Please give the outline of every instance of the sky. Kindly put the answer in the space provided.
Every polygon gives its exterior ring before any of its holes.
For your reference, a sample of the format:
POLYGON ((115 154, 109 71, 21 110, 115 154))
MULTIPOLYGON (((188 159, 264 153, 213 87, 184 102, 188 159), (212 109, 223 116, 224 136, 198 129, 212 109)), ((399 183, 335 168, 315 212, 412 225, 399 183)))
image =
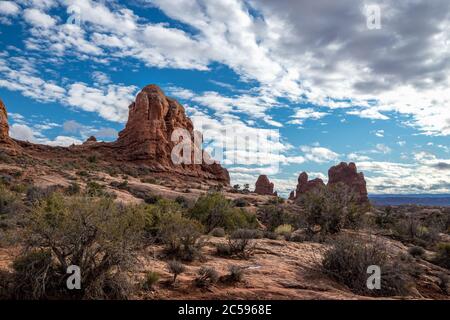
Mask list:
POLYGON ((91 134, 104 141, 114 141, 126 123, 129 105, 141 88, 149 84, 158 84, 168 96, 175 98, 184 105, 196 128, 203 133, 205 148, 229 169, 232 184, 254 184, 259 174, 267 174, 278 192, 285 195, 295 188, 299 173, 306 170, 311 178, 320 177, 326 181, 328 168, 342 161, 353 161, 365 175, 369 194, 450 194, 450 0, 342 0, 338 1, 316 0, 170 0, 95 1, 91 0, 18 0, 0 2, 0 96, 9 111, 10 135, 17 139, 38 143, 65 146, 82 143, 91 134))

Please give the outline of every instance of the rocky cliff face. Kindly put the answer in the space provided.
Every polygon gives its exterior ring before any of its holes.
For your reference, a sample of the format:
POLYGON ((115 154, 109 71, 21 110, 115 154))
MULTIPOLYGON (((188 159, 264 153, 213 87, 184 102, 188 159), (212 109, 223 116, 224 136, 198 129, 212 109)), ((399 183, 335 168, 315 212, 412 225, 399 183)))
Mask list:
POLYGON ((11 154, 16 154, 19 152, 20 148, 9 135, 9 129, 8 118, 6 108, 1 99, 0 101, 0 144, 3 150, 11 154))
POLYGON ((186 115, 183 107, 176 100, 166 97, 160 88, 155 85, 148 85, 137 96, 135 101, 129 107, 129 117, 125 129, 119 133, 119 137, 115 145, 118 157, 127 161, 140 162, 154 167, 161 171, 173 172, 201 178, 215 180, 229 185, 229 172, 217 163, 208 164, 209 155, 196 147, 194 143, 194 128, 192 122, 186 115), (173 142, 172 135, 175 129, 180 129, 189 136, 191 152, 189 156, 191 163, 178 164, 173 162, 171 155, 173 148, 183 139, 173 142), (195 151, 203 158, 196 162, 193 155, 195 151))
POLYGON ((368 202, 368 196, 364 174, 361 172, 358 173, 355 163, 352 162, 348 164, 342 161, 339 165, 331 167, 328 172, 329 182, 328 180, 328 185, 334 185, 332 184, 342 183, 348 186, 350 190, 356 193, 357 196, 360 203, 368 202))
POLYGON ((6 109, 2 101, 0 99, 0 142, 5 142, 9 140, 9 130, 8 119, 6 109))
POLYGON ((255 193, 262 195, 275 195, 274 190, 273 192, 274 186, 274 184, 270 182, 270 181, 266 175, 260 175, 257 180, 255 186, 255 193))

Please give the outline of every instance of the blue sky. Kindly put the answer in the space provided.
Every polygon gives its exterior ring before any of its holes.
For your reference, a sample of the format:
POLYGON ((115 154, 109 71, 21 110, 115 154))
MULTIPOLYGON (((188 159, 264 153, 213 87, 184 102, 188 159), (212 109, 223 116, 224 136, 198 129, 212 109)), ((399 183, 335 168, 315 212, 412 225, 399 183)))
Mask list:
POLYGON ((202 130, 211 147, 218 147, 230 137, 222 137, 226 128, 238 137, 266 131, 276 137, 279 142, 270 144, 271 153, 251 148, 263 161, 247 164, 241 162, 238 149, 235 163, 224 162, 230 171, 233 183, 253 185, 259 173, 266 173, 282 195, 295 188, 299 172, 307 171, 311 177, 326 178, 328 168, 341 161, 354 161, 367 178, 369 193, 450 193, 450 4, 446 1, 361 1, 345 0, 332 3, 328 1, 184 0, 164 1, 158 0, 109 1, 74 0, 20 0, 0 2, 0 97, 8 108, 12 137, 52 145, 68 145, 82 142, 92 134, 105 141, 113 141, 126 122, 128 106, 142 87, 153 82, 184 104, 197 129, 202 130), (379 7, 380 25, 376 28, 369 28, 367 4, 379 7))

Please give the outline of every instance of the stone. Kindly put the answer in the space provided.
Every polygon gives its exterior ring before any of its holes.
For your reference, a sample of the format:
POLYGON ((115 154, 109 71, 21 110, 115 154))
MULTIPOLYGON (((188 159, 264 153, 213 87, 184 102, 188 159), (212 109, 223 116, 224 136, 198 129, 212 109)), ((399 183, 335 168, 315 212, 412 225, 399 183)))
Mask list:
POLYGON ((198 149, 194 143, 194 129, 192 121, 186 116, 184 107, 175 100, 165 96, 162 90, 157 85, 148 85, 138 94, 135 101, 129 107, 129 117, 125 129, 120 132, 118 139, 114 144, 117 149, 117 155, 124 160, 146 164, 152 164, 161 171, 174 172, 209 180, 214 180, 229 186, 230 177, 227 170, 221 167, 217 162, 209 161, 210 157, 206 152, 198 149), (172 151, 179 141, 172 141, 172 135, 176 129, 181 129, 190 136, 191 154, 191 163, 184 163, 178 164, 173 162, 171 157, 172 151), (196 150, 200 157, 200 161, 196 163, 193 155, 196 150))
POLYGON ((299 175, 297 187, 295 193, 293 191, 291 194, 293 198, 291 200, 299 198, 300 196, 317 189, 325 187, 325 185, 322 179, 318 178, 311 180, 309 180, 307 172, 303 172, 299 175))
POLYGON ((342 183, 348 186, 350 190, 356 193, 358 202, 361 203, 368 203, 368 196, 364 174, 361 172, 358 173, 355 163, 351 162, 348 164, 342 161, 339 165, 331 167, 328 172, 328 187, 340 183, 342 183))
POLYGON ((268 175, 260 175, 257 180, 255 184, 255 193, 259 194, 260 195, 275 195, 274 190, 273 192, 274 186, 274 184, 270 182, 270 181, 267 176, 268 175))

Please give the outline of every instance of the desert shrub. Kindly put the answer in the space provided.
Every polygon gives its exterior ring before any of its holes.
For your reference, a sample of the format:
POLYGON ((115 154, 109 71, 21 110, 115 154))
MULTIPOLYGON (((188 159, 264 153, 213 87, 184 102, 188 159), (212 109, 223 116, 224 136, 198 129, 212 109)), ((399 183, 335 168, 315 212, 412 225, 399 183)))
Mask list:
POLYGON ((242 282, 244 277, 244 268, 235 265, 231 265, 228 269, 229 273, 223 279, 224 282, 231 283, 235 283, 242 282))
POLYGON ((246 199, 242 198, 238 198, 233 201, 234 206, 237 207, 246 207, 250 204, 249 203, 246 199))
POLYGON ((339 232, 344 226, 352 228, 357 228, 362 221, 362 208, 357 205, 357 196, 345 185, 340 183, 335 185, 318 189, 307 193, 299 199, 300 203, 304 206, 306 213, 306 222, 308 230, 313 233, 320 232, 324 234, 334 234, 339 232))
POLYGON ((175 202, 179 204, 182 208, 187 208, 189 207, 189 203, 187 199, 186 198, 182 196, 178 196, 175 200, 175 202))
POLYGON ((357 238, 343 237, 334 240, 332 248, 325 253, 322 263, 322 267, 325 273, 335 280, 349 287, 355 293, 363 295, 378 296, 404 295, 408 293, 409 275, 404 269, 401 260, 394 261, 388 257, 385 247, 381 243, 375 242, 370 243, 357 238), (366 283, 369 276, 367 272, 367 268, 372 265, 379 266, 381 270, 381 289, 376 289, 372 290, 368 289, 366 283))
POLYGON ((293 227, 292 226, 288 224, 284 224, 277 227, 274 232, 276 233, 274 234, 280 235, 284 237, 286 238, 284 239, 289 239, 293 231, 293 227))
POLYGON ((87 160, 89 161, 87 162, 93 163, 97 163, 98 159, 97 155, 90 155, 91 156, 88 156, 87 160))
POLYGON ((87 171, 83 170, 79 170, 81 171, 77 171, 76 174, 81 177, 89 177, 90 175, 87 171))
POLYGON ((167 268, 169 272, 173 275, 172 283, 174 283, 176 282, 176 278, 186 270, 185 266, 180 262, 176 260, 172 260, 167 263, 167 268))
POLYGON ((57 292, 62 293, 64 274, 57 272, 58 268, 53 260, 51 251, 49 250, 35 249, 22 254, 15 259, 13 263, 14 277, 13 281, 14 285, 12 295, 13 297, 21 299, 39 299, 46 298, 49 291, 53 293, 57 292))
POLYGON ((16 213, 21 206, 20 197, 16 194, 12 192, 2 185, 0 183, 0 221, 8 216, 12 215, 12 214, 16 213))
POLYGON ((235 239, 229 238, 226 244, 221 243, 216 245, 216 251, 217 255, 227 257, 235 257, 243 259, 248 259, 252 255, 254 250, 254 246, 252 240, 247 238, 241 238, 235 239))
POLYGON ((213 237, 224 237, 226 234, 224 229, 219 227, 218 228, 214 228, 210 233, 213 237))
POLYGON ((425 254, 425 250, 422 247, 418 246, 414 246, 410 248, 409 247, 408 252, 409 254, 414 257, 421 257, 425 254))
POLYGON ((143 178, 139 180, 143 183, 154 184, 159 184, 159 181, 155 178, 151 178, 152 177, 148 178, 143 178))
POLYGON ((152 271, 150 271, 146 273, 142 286, 144 290, 152 290, 160 278, 160 274, 158 272, 152 271))
POLYGON ((184 261, 192 261, 197 258, 201 258, 201 249, 204 244, 201 238, 204 230, 203 226, 197 221, 188 218, 183 216, 181 209, 177 203, 165 200, 159 201, 157 205, 149 210, 154 211, 149 215, 153 221, 149 224, 156 229, 156 236, 161 242, 165 244, 165 251, 168 255, 184 261))
POLYGON ((272 205, 266 206, 261 208, 258 212, 258 217, 259 221, 264 224, 269 231, 273 231, 279 226, 285 224, 291 224, 292 218, 286 210, 281 206, 272 205))
POLYGON ((198 274, 194 281, 195 281, 195 285, 198 287, 206 288, 218 282, 219 276, 217 272, 214 268, 204 266, 199 269, 198 274))
POLYGON ((257 226, 256 216, 241 209, 233 207, 232 202, 219 193, 209 193, 199 198, 196 202, 194 206, 190 211, 190 217, 201 222, 206 227, 206 231, 208 232, 217 227, 221 227, 228 231, 234 230, 238 228, 251 228, 257 226))
POLYGON ((374 221, 376 225, 380 228, 385 229, 390 228, 394 223, 394 215, 393 210, 391 206, 386 206, 383 211, 380 212, 376 214, 374 221))
POLYGON ((445 268, 450 269, 450 243, 440 243, 439 245, 438 243, 436 255, 433 260, 434 262, 435 263, 445 268))
POLYGON ((254 229, 238 229, 234 231, 233 231, 230 236, 231 239, 259 239, 263 238, 264 233, 260 230, 254 229))
MULTIPOLYGON (((65 198, 60 194, 56 193, 34 206, 25 224, 25 247, 31 249, 25 253, 25 257, 35 257, 35 250, 43 257, 37 261, 45 261, 44 267, 50 265, 45 275, 49 278, 43 282, 38 273, 34 276, 30 274, 31 280, 26 283, 39 283, 45 290, 36 291, 34 287, 30 288, 17 285, 17 295, 35 299, 46 297, 60 297, 60 290, 53 290, 52 279, 65 279, 68 265, 77 265, 82 271, 82 289, 75 292, 66 292, 68 297, 85 298, 125 298, 130 287, 127 276, 123 271, 128 271, 132 269, 136 261, 134 254, 141 244, 142 227, 144 223, 144 209, 140 206, 127 206, 115 204, 111 199, 106 198, 94 199, 87 197, 75 197, 65 198)), ((17 275, 21 274, 27 263, 23 263, 20 259, 15 262, 17 275)), ((35 265, 41 266, 40 262, 35 265)))
POLYGON ((27 191, 26 194, 26 201, 30 204, 35 204, 47 199, 49 197, 54 193, 58 191, 58 186, 40 187, 34 186, 30 186, 27 191))
POLYGON ((434 245, 439 238, 437 231, 433 228, 424 226, 418 219, 413 217, 410 217, 405 219, 401 219, 396 222, 394 226, 394 236, 400 240, 404 242, 410 242, 417 245, 425 247, 429 247, 434 245))
POLYGON ((65 194, 69 196, 79 195, 81 191, 80 185, 77 183, 74 182, 70 184, 71 185, 67 187, 65 191, 65 194))
POLYGON ((93 181, 91 181, 87 183, 85 192, 87 196, 92 197, 108 197, 115 198, 115 194, 107 192, 105 186, 93 181))

